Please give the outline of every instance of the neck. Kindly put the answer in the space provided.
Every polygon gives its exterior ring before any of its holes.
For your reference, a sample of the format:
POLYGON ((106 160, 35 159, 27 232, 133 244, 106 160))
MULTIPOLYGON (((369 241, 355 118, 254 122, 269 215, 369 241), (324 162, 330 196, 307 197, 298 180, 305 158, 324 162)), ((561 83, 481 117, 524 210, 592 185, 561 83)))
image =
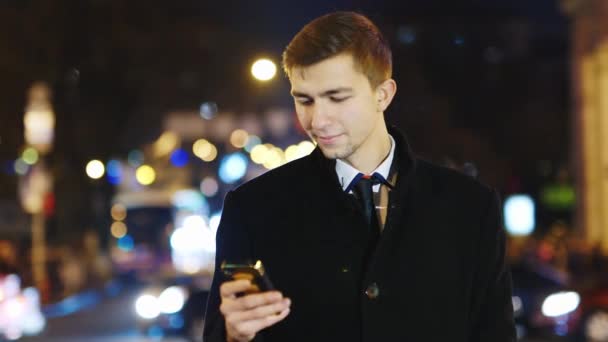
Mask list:
POLYGON ((346 162, 365 174, 370 174, 384 161, 390 152, 391 148, 391 142, 384 120, 381 120, 377 125, 375 130, 370 135, 357 149, 353 154, 344 160, 346 162))

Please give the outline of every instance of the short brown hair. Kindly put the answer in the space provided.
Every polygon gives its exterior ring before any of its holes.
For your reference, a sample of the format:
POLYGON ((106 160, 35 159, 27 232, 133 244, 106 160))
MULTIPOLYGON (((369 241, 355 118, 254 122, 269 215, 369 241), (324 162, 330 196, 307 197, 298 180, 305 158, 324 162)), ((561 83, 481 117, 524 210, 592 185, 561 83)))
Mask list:
POLYGON ((308 66, 342 53, 349 53, 353 56, 356 68, 367 76, 373 88, 392 76, 392 55, 389 44, 375 24, 365 16, 354 12, 334 12, 320 17, 307 24, 298 32, 285 49, 283 53, 283 68, 289 78, 292 67, 303 66, 308 66))

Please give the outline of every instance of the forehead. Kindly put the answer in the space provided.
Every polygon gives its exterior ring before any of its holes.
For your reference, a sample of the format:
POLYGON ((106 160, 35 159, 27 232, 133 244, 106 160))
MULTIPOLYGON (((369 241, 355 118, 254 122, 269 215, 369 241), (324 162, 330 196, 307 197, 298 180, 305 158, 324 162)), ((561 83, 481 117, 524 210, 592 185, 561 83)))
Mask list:
POLYGON ((307 66, 297 66, 293 67, 290 73, 290 80, 293 90, 303 91, 312 90, 319 90, 318 88, 328 89, 348 86, 351 87, 356 87, 368 82, 367 77, 361 72, 355 68, 354 59, 350 54, 341 54, 323 60, 317 63, 307 66))

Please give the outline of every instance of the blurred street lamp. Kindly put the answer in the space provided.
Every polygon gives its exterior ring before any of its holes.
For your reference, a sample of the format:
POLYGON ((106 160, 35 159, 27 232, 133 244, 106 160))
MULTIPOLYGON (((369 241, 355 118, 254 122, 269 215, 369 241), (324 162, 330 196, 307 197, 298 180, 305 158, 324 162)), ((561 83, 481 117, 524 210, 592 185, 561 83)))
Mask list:
POLYGON ((50 102, 51 92, 48 86, 42 82, 35 82, 29 90, 28 95, 28 103, 25 112, 24 119, 25 139, 28 145, 36 149, 39 153, 43 155, 47 153, 51 150, 54 136, 55 118, 50 102))
POLYGON ((92 160, 86 164, 86 172, 88 177, 92 179, 98 179, 102 177, 104 175, 105 171, 105 167, 103 163, 101 161, 97 160, 92 160))
POLYGON ((268 81, 274 78, 276 74, 277 69, 276 64, 272 61, 268 59, 263 58, 257 60, 252 64, 251 68, 251 72, 254 78, 260 81, 268 81))
POLYGON ((155 181, 156 177, 156 173, 154 169, 150 166, 148 165, 141 165, 136 171, 136 180, 142 185, 149 185, 153 183, 155 181))
POLYGON ((55 123, 55 117, 51 103, 51 89, 43 82, 35 82, 28 91, 28 101, 25 109, 24 120, 24 134, 26 143, 35 151, 28 149, 24 157, 34 163, 30 172, 23 175, 19 182, 19 191, 21 203, 25 211, 32 214, 32 250, 31 254, 33 278, 35 285, 43 295, 47 294, 46 259, 45 223, 43 205, 45 198, 52 190, 52 176, 49 170, 45 167, 44 156, 51 151, 53 143, 55 123), (40 159, 36 164, 33 159, 40 159))

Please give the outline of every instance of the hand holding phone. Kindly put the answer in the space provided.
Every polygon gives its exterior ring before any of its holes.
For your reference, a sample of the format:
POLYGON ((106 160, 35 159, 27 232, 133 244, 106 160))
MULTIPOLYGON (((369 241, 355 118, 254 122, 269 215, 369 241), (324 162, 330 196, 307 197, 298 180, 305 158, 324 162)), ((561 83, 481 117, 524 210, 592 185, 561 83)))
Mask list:
POLYGON ((274 287, 267 274, 261 261, 259 259, 254 263, 231 263, 224 261, 220 267, 225 278, 233 280, 249 280, 251 283, 251 288, 244 293, 246 294, 264 292, 274 290, 274 287))
POLYGON ((275 290, 260 260, 255 263, 233 263, 223 262, 220 267, 226 281, 220 286, 220 294, 222 302, 220 310, 225 319, 225 323, 227 340, 233 342, 242 342, 251 341, 259 331, 280 322, 289 314, 291 302, 289 298, 285 298, 281 292, 275 290))

